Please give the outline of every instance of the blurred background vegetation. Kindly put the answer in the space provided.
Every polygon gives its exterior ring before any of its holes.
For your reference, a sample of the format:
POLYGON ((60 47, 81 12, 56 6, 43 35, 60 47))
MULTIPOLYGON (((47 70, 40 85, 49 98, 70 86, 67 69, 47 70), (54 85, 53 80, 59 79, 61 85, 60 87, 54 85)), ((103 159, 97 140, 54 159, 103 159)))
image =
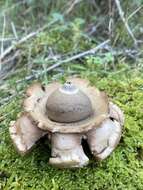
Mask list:
POLYGON ((117 190, 115 189, 139 190, 143 190, 143 136, 142 132, 143 126, 143 60, 143 0, 125 0, 71 0, 67 1, 63 0, 1 0, 0 3, 0 107, 0 189, 50 189, 54 190, 59 189, 71 189, 76 190, 83 189, 117 190), (17 115, 22 109, 21 104, 25 89, 31 83, 38 80, 45 84, 49 83, 53 80, 62 80, 71 75, 75 75, 84 78, 88 78, 92 84, 107 92, 111 99, 116 103, 124 110, 126 117, 126 122, 121 144, 109 159, 101 163, 97 163, 92 160, 90 165, 85 168, 77 170, 67 170, 63 171, 53 168, 47 164, 50 153, 49 146, 45 138, 28 157, 21 158, 14 150, 9 137, 8 130, 9 121, 16 119, 17 115), (95 53, 92 50, 108 40, 110 40, 99 48, 95 53))
MULTIPOLYGON (((15 47, 7 55, 1 58, 1 65, 0 78, 2 79, 14 74, 16 69, 24 69, 27 75, 35 75, 48 67, 58 61, 93 48, 105 40, 110 39, 110 42, 95 54, 90 57, 95 64, 101 66, 100 71, 107 73, 110 71, 115 71, 118 67, 124 64, 124 63, 130 67, 141 69, 142 67, 143 30, 143 0, 133 1, 119 1, 127 24, 130 28, 132 34, 129 33, 125 24, 122 20, 115 0, 111 0, 107 1, 103 0, 89 0, 85 1, 79 0, 72 0, 67 2, 64 0, 59 1, 45 0, 38 1, 34 0, 17 1, 12 0, 0 1, 0 32, 1 36, 0 40, 1 54, 8 48, 13 45, 15 47), (34 35, 20 44, 18 42, 37 31, 37 35, 34 35)), ((77 73, 81 70, 86 70, 86 65, 84 61, 87 57, 86 55, 85 59, 81 59, 76 60, 76 64, 71 63, 62 68, 62 72, 66 73, 68 67, 68 72, 77 73)), ((48 74, 46 72, 40 75, 48 74)))

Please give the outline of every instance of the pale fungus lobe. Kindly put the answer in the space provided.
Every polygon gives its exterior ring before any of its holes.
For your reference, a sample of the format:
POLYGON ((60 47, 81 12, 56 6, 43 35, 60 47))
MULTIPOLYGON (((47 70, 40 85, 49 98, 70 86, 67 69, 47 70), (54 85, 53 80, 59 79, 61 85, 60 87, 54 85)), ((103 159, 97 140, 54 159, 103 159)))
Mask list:
POLYGON ((83 138, 86 139, 92 154, 98 160, 102 160, 109 156, 119 143, 121 137, 122 129, 124 122, 124 117, 123 113, 119 107, 108 100, 106 93, 100 91, 95 87, 90 85, 87 80, 76 78, 69 79, 64 85, 57 82, 55 82, 43 87, 41 84, 37 83, 29 87, 26 93, 27 97, 24 101, 23 105, 24 107, 24 113, 15 121, 11 122, 9 130, 11 138, 18 151, 22 154, 29 152, 39 139, 44 136, 48 138, 51 145, 51 158, 49 159, 49 163, 60 168, 67 168, 82 167, 88 164, 89 159, 85 153, 81 143, 83 138))

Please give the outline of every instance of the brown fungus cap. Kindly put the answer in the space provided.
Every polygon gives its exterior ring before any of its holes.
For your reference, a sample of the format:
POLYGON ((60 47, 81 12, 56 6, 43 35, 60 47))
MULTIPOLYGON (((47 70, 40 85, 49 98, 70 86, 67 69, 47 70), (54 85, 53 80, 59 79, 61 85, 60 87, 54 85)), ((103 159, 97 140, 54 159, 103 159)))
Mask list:
MULTIPOLYGON (((68 79, 78 90, 77 97, 72 99, 75 101, 84 103, 83 109, 86 107, 86 110, 84 114, 82 114, 79 112, 64 112, 61 118, 57 116, 61 110, 61 107, 58 108, 55 113, 51 112, 51 108, 50 102, 53 101, 53 105, 52 109, 55 110, 54 105, 56 105, 59 101, 55 100, 48 101, 51 99, 53 99, 52 96, 57 96, 56 93, 60 94, 59 93, 59 88, 62 91, 66 91, 64 87, 59 83, 52 83, 48 85, 44 89, 38 84, 30 87, 30 95, 24 102, 24 107, 25 111, 29 113, 32 118, 36 121, 39 128, 53 132, 68 133, 83 133, 88 131, 99 126, 105 119, 109 118, 109 104, 108 99, 105 93, 100 91, 95 87, 90 85, 88 81, 81 79, 77 78, 68 79), (78 100, 79 95, 84 100, 78 100), (68 114, 71 117, 66 118, 68 114), (76 113, 78 116, 77 118, 76 113)), ((74 105, 74 109, 80 109, 76 103, 72 103, 70 98, 66 103, 74 105)), ((62 108, 66 108, 64 104, 65 97, 60 98, 60 102, 62 101, 64 106, 62 108)), ((72 91, 77 90, 75 89, 71 89, 72 91)), ((63 96, 67 96, 67 94, 63 96)), ((69 110, 69 104, 68 107, 69 110)))
POLYGON ((54 91, 49 97, 46 104, 47 114, 50 119, 57 122, 68 123, 80 121, 86 119, 90 116, 91 116, 93 111, 92 108, 91 102, 87 95, 70 82, 66 82, 63 86, 54 91))

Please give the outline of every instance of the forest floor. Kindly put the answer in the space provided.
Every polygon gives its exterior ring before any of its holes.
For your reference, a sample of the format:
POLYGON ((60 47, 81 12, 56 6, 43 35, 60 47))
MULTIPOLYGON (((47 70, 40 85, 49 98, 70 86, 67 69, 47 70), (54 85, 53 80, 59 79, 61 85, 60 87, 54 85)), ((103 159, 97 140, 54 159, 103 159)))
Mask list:
MULTIPOLYGON (((62 14, 58 12, 56 7, 58 3, 48 5, 44 8, 44 0, 40 4, 37 2, 36 6, 32 1, 28 5, 24 3, 18 8, 12 7, 7 10, 6 8, 11 1, 4 1, 1 5, 4 17, 0 15, 1 36, 4 38, 0 41, 1 49, 1 55, 5 56, 1 59, 2 67, 0 71, 0 190, 58 190, 142 190, 143 188, 143 88, 143 67, 142 44, 136 47, 130 35, 128 35, 123 23, 119 19, 114 30, 114 37, 109 36, 106 17, 107 12, 104 10, 106 15, 86 16, 87 9, 93 13, 93 6, 79 4, 74 11, 65 8, 66 13, 62 14), (28 155, 21 157, 15 150, 9 135, 9 125, 11 120, 16 120, 17 116, 22 110, 22 103, 25 96, 26 88, 35 81, 39 81, 43 84, 48 84, 54 80, 63 81, 70 76, 76 76, 87 79, 95 86, 102 90, 106 91, 110 99, 115 103, 121 107, 125 115, 125 122, 120 143, 114 152, 105 160, 101 162, 97 162, 88 152, 90 159, 89 165, 83 168, 77 169, 65 169, 61 170, 53 167, 48 164, 48 160, 50 156, 50 146, 47 139, 43 138, 28 155), (47 17, 45 12, 46 7, 54 5, 50 9, 54 10, 47 17), (110 40, 103 46, 99 48, 95 53, 91 51, 107 40, 110 40), (5 50, 12 46, 12 48, 8 54, 4 55, 5 50), (19 19, 16 18, 15 14, 20 14, 19 19), (11 17, 13 24, 8 24, 11 17), (9 26, 13 28, 11 35, 9 26), (26 40, 21 43, 18 42, 22 39, 26 40), (25 39, 29 34, 33 36, 25 39), (21 12, 21 8, 25 10, 25 12, 21 12), (93 24, 97 26, 96 31, 93 24), (35 22, 35 16, 37 16, 37 20, 35 22), (14 41, 12 40, 14 34, 14 41)), ((140 26, 140 19, 136 28, 136 32, 140 26)), ((136 33, 139 39, 141 39, 141 34, 136 33)), ((136 23, 133 19, 132 27, 136 23)), ((123 4, 123 9, 127 6, 123 4)), ((64 4, 64 0, 60 2, 64 4)))

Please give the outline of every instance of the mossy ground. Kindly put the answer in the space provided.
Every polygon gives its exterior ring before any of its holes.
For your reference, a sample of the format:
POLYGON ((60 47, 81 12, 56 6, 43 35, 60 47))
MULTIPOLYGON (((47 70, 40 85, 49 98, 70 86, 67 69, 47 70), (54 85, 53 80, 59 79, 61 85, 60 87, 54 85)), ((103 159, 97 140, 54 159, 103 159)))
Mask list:
POLYGON ((143 78, 141 73, 135 72, 129 72, 115 75, 109 75, 105 77, 96 76, 93 74, 88 77, 92 84, 107 92, 110 98, 123 109, 125 116, 125 123, 120 144, 110 157, 104 161, 100 162, 95 161, 90 154, 91 159, 90 164, 84 168, 72 170, 70 169, 64 169, 62 170, 54 168, 47 163, 50 156, 50 148, 47 139, 42 139, 33 150, 31 153, 24 157, 19 156, 15 150, 10 139, 9 132, 8 133, 9 122, 16 119, 16 115, 21 109, 21 101, 20 97, 17 97, 6 106, 0 110, 1 113, 4 117, 1 123, 0 140, 1 140, 0 147, 0 179, 1 189, 9 190, 10 189, 21 190, 35 189, 39 190, 50 189, 54 190, 59 189, 68 190, 82 190, 95 189, 104 190, 102 189, 111 190, 143 190, 143 132, 142 134, 143 126, 143 78))
MULTIPOLYGON (((108 24, 107 11, 102 5, 105 1, 97 1, 101 10, 96 14, 92 4, 84 1, 75 8, 72 14, 65 17, 57 11, 59 6, 61 10, 66 10, 65 1, 53 1, 49 0, 47 5, 47 0, 37 1, 32 0, 15 8, 9 9, 5 13, 8 18, 12 18, 15 23, 19 26, 18 35, 23 35, 21 28, 26 26, 26 32, 33 31, 41 25, 49 23, 54 18, 60 20, 34 38, 18 47, 21 51, 19 64, 16 69, 2 84, 0 88, 0 160, 0 190, 82 190, 143 190, 143 87, 142 60, 139 56, 136 60, 130 59, 123 55, 112 56, 112 52, 101 51, 94 55, 63 64, 60 68, 49 73, 45 73, 36 79, 45 84, 49 83, 55 79, 63 81, 67 77, 73 75, 77 75, 83 78, 87 78, 92 84, 102 90, 105 90, 112 101, 121 107, 125 115, 125 122, 120 143, 111 156, 102 162, 97 162, 88 152, 90 159, 90 164, 84 168, 76 169, 65 169, 61 170, 53 167, 48 164, 48 160, 50 156, 50 146, 47 139, 43 138, 27 156, 21 157, 15 150, 11 141, 8 130, 10 121, 16 119, 18 114, 22 111, 22 101, 24 97, 24 93, 28 85, 36 80, 26 81, 25 77, 34 73, 36 74, 41 72, 57 61, 47 57, 53 53, 58 60, 66 58, 94 47, 101 42, 108 38, 108 24), (89 36, 87 32, 91 23, 95 25, 99 23, 101 26, 93 36, 89 36), (9 98, 9 101, 3 102, 5 98, 9 98), (23 79, 20 83, 16 81, 23 79)), ((124 27, 119 20, 115 26, 114 47, 118 46, 117 48, 122 49, 122 47, 131 47, 132 41, 126 32, 124 27)), ((138 31, 141 22, 137 22, 138 17, 142 21, 141 12, 135 16, 135 22, 132 22, 133 26, 138 31)), ((130 9, 125 5, 129 10, 128 15, 134 11, 137 1, 130 2, 126 1, 130 5, 130 9)), ((6 8, 13 4, 11 0, 2 1, 0 11, 4 4, 6 8)), ((7 25, 7 33, 11 35, 11 24, 7 25)), ((0 17, 0 27, 3 22, 3 17, 0 17)))

